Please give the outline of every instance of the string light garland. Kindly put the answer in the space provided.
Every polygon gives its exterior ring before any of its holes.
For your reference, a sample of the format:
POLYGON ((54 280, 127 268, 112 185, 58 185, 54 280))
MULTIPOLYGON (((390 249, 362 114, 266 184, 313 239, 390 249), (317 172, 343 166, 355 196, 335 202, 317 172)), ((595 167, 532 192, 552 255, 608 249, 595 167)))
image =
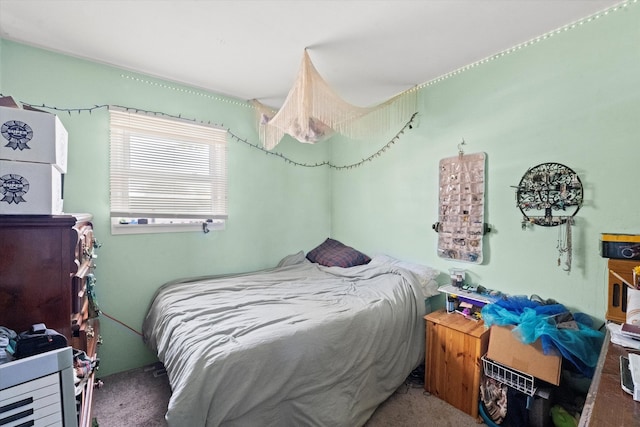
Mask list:
POLYGON ((526 47, 531 46, 560 34, 579 27, 586 23, 590 23, 595 21, 614 12, 625 10, 630 4, 638 2, 640 0, 628 0, 605 10, 561 27, 525 42, 483 59, 467 65, 421 84, 416 87, 417 90, 433 85, 440 82, 476 67, 503 57, 506 55, 514 53, 526 47))
MULTIPOLYGON (((640 0, 627 0, 615 6, 557 29, 493 55, 465 66, 416 86, 406 91, 408 93, 423 89, 466 71, 516 52, 552 37, 595 21, 614 12, 625 10, 628 6, 639 2, 640 0)), ((336 165, 328 161, 312 164, 295 161, 279 153, 265 150, 260 146, 236 135, 229 128, 227 130, 232 139, 245 144, 266 154, 279 157, 286 162, 295 166, 310 167, 316 167, 327 166, 333 169, 342 170, 355 168, 378 157, 397 142, 406 129, 410 129, 417 114, 416 111, 398 133, 386 144, 376 152, 356 163, 345 165, 336 165)), ((217 101, 250 108, 256 108, 246 102, 213 95, 202 91, 174 86, 170 84, 121 73, 120 77, 129 80, 195 96, 203 97, 217 101)), ((109 107, 109 105, 98 105, 86 108, 62 108, 31 104, 23 102, 23 104, 28 106, 66 112, 70 115, 75 112, 79 114, 109 107)), ((140 112, 174 118, 182 119, 181 114, 177 116, 160 112, 128 107, 116 106, 130 111, 140 112)), ((204 122, 193 119, 185 119, 198 123, 204 124, 204 122)), ((205 123, 212 125, 211 121, 205 123)))
POLYGON ((336 165, 327 161, 313 164, 297 162, 290 159, 279 153, 268 150, 239 137, 228 130, 229 135, 238 142, 244 143, 269 155, 273 155, 281 158, 286 162, 295 166, 310 167, 308 168, 315 167, 327 166, 332 169, 341 170, 351 169, 362 165, 380 156, 394 145, 399 139, 406 129, 412 129, 414 119, 418 113, 416 111, 399 132, 394 135, 389 142, 377 151, 368 157, 356 163, 345 165, 336 165))
MULTIPOLYGON (((232 139, 272 156, 276 156, 291 165, 312 168, 326 166, 332 169, 339 170, 346 170, 358 167, 380 156, 393 146, 407 129, 412 129, 414 120, 418 113, 414 113, 403 127, 382 147, 377 151, 369 156, 355 163, 343 165, 337 165, 327 161, 312 164, 296 161, 280 153, 267 150, 260 145, 253 143, 248 140, 237 135, 228 128, 225 128, 223 124, 220 125, 209 121, 205 122, 192 118, 184 118, 181 114, 174 115, 158 111, 153 111, 137 108, 123 106, 119 105, 97 104, 92 107, 76 108, 63 108, 42 104, 38 105, 20 101, 22 104, 32 108, 43 109, 65 112, 69 114, 88 112, 90 115, 94 110, 103 109, 107 109, 111 106, 131 112, 147 114, 190 121, 195 123, 211 125, 226 129, 229 135, 232 139)), ((0 97, 5 96, 0 92, 0 97)))
POLYGON ((216 101, 225 102, 233 105, 242 106, 250 108, 256 108, 246 102, 214 95, 204 92, 188 88, 180 87, 161 82, 135 76, 125 74, 121 74, 120 77, 129 80, 161 88, 196 96, 211 99, 216 101))
MULTIPOLYGON (((615 12, 626 10, 630 6, 640 2, 640 0, 628 0, 594 14, 571 23, 500 52, 447 73, 408 89, 405 93, 409 93, 420 90, 438 83, 482 65, 519 51, 524 48, 529 47, 563 33, 580 27, 587 23, 591 23, 596 21, 615 12)), ((174 86, 168 84, 121 73, 121 77, 125 79, 174 91, 206 98, 235 105, 239 105, 251 108, 256 108, 245 102, 213 95, 202 91, 174 86)))

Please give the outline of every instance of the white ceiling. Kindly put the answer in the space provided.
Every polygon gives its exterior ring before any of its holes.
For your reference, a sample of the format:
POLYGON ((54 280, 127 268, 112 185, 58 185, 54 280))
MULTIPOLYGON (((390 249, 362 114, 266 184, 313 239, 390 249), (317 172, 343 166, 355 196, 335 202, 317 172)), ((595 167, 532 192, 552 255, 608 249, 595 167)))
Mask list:
POLYGON ((0 37, 7 39, 138 72, 245 100, 254 98, 274 107, 280 106, 294 81, 305 46, 320 75, 346 100, 360 106, 374 105, 396 94, 622 3, 618 0, 292 0, 0 0, 0 37))

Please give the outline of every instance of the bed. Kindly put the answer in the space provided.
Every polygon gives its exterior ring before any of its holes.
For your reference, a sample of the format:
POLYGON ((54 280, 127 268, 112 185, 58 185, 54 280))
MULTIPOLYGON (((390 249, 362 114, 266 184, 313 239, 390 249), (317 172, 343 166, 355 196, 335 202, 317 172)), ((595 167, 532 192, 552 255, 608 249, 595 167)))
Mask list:
POLYGON ((274 268, 256 272, 229 276, 179 280, 165 284, 156 293, 143 323, 144 340, 165 366, 172 391, 166 417, 169 426, 361 426, 367 421, 379 404, 389 397, 424 359, 424 330, 425 298, 436 293, 438 272, 426 266, 408 263, 383 255, 363 259, 368 263, 343 267, 322 265, 301 252, 286 257, 274 268))

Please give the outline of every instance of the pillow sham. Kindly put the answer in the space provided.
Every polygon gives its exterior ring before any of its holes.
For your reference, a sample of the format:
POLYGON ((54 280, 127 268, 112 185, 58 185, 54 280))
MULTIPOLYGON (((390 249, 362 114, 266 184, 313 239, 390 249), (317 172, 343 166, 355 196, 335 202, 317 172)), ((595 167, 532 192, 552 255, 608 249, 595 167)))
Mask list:
POLYGON ((327 238, 323 243, 308 252, 306 257, 309 261, 330 267, 336 266, 346 268, 369 263, 372 258, 363 253, 334 239, 327 238))
POLYGON ((407 261, 400 260, 384 254, 379 254, 374 256, 371 262, 378 264, 390 264, 409 271, 413 273, 418 279, 421 288, 426 298, 439 294, 437 279, 441 272, 428 266, 407 261))
POLYGON ((285 256, 277 265, 276 267, 282 267, 299 264, 304 262, 308 262, 303 251, 302 250, 298 252, 297 253, 285 256))

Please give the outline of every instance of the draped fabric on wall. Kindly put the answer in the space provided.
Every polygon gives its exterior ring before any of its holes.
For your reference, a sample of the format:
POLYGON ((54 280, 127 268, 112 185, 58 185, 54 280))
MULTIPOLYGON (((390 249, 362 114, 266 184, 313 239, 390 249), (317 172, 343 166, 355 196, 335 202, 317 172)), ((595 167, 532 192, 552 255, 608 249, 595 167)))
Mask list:
POLYGON ((277 111, 255 100, 250 101, 258 113, 259 135, 265 149, 272 150, 286 134, 303 143, 314 143, 322 141, 337 133, 353 139, 361 139, 384 132, 406 123, 417 110, 417 91, 415 87, 399 94, 380 104, 372 107, 360 107, 352 105, 341 99, 316 70, 305 50, 297 78, 282 107, 277 111))

